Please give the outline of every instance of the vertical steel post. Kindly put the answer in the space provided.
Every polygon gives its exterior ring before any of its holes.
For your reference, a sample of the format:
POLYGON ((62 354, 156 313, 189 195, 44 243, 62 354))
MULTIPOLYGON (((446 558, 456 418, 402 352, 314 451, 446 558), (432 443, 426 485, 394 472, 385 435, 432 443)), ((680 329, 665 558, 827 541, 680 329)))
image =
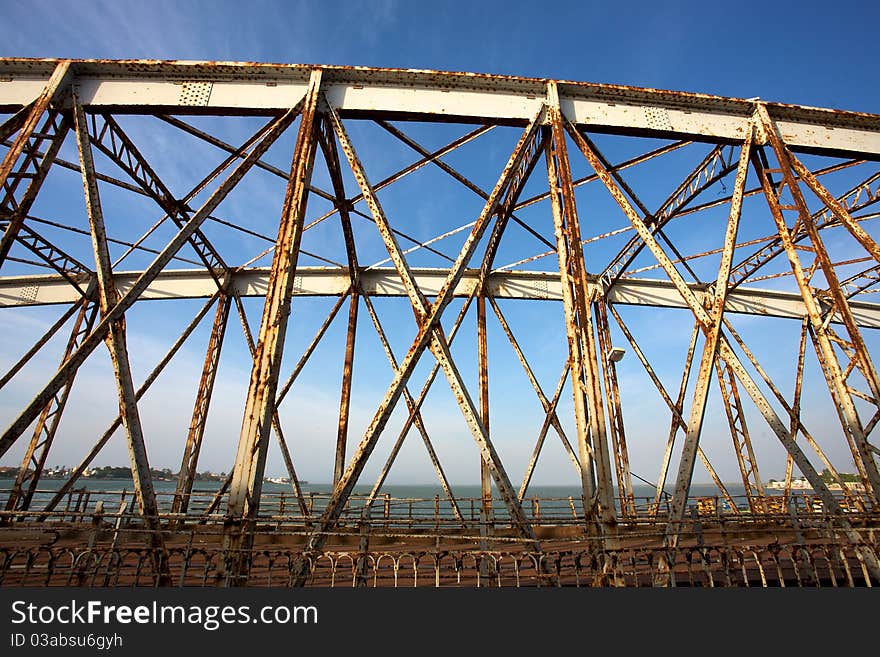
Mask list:
MULTIPOLYGON (((125 321, 124 315, 109 325, 106 340, 113 365, 118 393, 122 422, 127 438, 133 481, 140 512, 149 535, 148 537, 155 574, 160 585, 167 585, 171 583, 158 508, 140 420, 127 350, 125 321)), ((74 119, 77 144, 79 151, 87 210, 96 262, 96 271, 101 313, 104 318, 118 302, 118 294, 113 278, 104 223, 84 111, 74 96, 74 119)))
MULTIPOLYGON (((803 383, 803 374, 806 350, 806 345, 809 323, 809 318, 805 317, 802 322, 797 365, 796 369, 795 384, 792 406, 790 429, 793 438, 795 439, 799 430, 800 414, 800 407, 803 383)), ((793 465, 792 455, 788 455, 786 461, 786 470, 783 497, 787 506, 791 493, 791 488, 793 465)))
MULTIPOLYGON (((852 217, 851 212, 847 209, 845 200, 841 202, 828 192, 826 188, 820 183, 815 175, 806 167, 800 161, 784 144, 775 132, 770 138, 775 151, 778 144, 785 152, 786 158, 796 174, 816 195, 838 220, 876 261, 880 264, 880 246, 861 226, 857 220, 852 217), (774 143, 774 134, 776 138, 774 143)), ((764 116, 769 119, 765 106, 762 106, 764 110, 764 116)))
POLYGON ((359 270, 356 245, 351 226, 349 210, 349 202, 345 194, 344 181, 342 177, 332 123, 324 113, 320 119, 318 137, 333 187, 336 207, 339 213, 348 262, 349 275, 351 282, 351 292, 340 400, 336 452, 333 476, 333 485, 339 481, 344 470, 347 443, 354 354, 360 293, 359 270))
MULTIPOLYGON (((485 294, 479 294, 476 299, 477 303, 477 314, 478 372, 479 388, 480 417, 487 435, 491 436, 489 418, 489 390, 488 357, 485 306, 485 294)), ((484 550, 488 549, 489 544, 486 538, 494 533, 493 528, 494 519, 492 505, 492 495, 490 466, 485 457, 481 455, 480 464, 481 498, 480 524, 481 546, 484 550)))
POLYGON ((636 515, 635 504, 629 460, 616 366, 615 362, 610 359, 612 344, 605 301, 597 300, 592 303, 598 332, 600 354, 605 392, 605 398, 609 413, 610 430, 619 492, 621 510, 624 515, 636 515))
MULTIPOLYGON (((285 464, 293 491, 295 495, 303 517, 308 518, 310 513, 304 499, 298 477, 282 430, 278 408, 282 395, 278 394, 275 401, 275 410, 272 416, 272 427, 275 432, 282 458, 285 464)), ((234 292, 233 297, 239 317, 246 342, 252 359, 256 356, 256 348, 239 292, 234 292)), ((300 362, 304 365, 309 355, 304 355, 300 362)), ((291 375, 291 382, 296 378, 297 372, 291 375)), ((311 349, 307 349, 307 354, 311 354, 311 349)), ((323 331, 319 331, 319 335, 323 335, 323 331)), ((335 316, 335 311, 330 317, 335 316)))
POLYGON ((249 569, 249 556, 258 509, 272 417, 275 411, 275 396, 289 313, 296 266, 316 147, 316 113, 321 81, 321 69, 312 71, 302 113, 268 286, 245 408, 244 416, 229 495, 223 546, 226 555, 222 576, 226 586, 246 585, 249 569))
POLYGON ((342 229, 342 235, 345 242, 345 252, 348 259, 348 274, 351 281, 351 297, 348 310, 348 328, 345 340, 345 353, 342 372, 342 389, 339 395, 339 423, 336 438, 336 458, 333 469, 333 484, 339 481, 345 468, 345 452, 348 441, 348 429, 349 411, 351 404, 351 385, 354 372, 354 352, 358 311, 360 304, 360 273, 354 236, 351 229, 351 218, 349 214, 349 202, 345 195, 345 184, 339 164, 339 154, 336 149, 336 140, 333 135, 333 126, 326 114, 322 114, 320 119, 318 137, 333 187, 333 191, 342 229))
POLYGON ((551 137, 547 142, 546 156, 560 271, 563 279, 563 300, 569 349, 581 471, 581 478, 585 516, 589 518, 598 502, 598 516, 606 529, 615 523, 616 512, 604 413, 602 402, 595 343, 589 309, 590 295, 581 245, 581 237, 556 83, 550 82, 548 86, 548 109, 551 137))
POLYGON ((353 288, 350 298, 349 312, 347 328, 339 411, 337 438, 333 476, 333 486, 339 481, 345 468, 345 463, 353 371, 353 365, 359 303, 360 301, 358 290, 353 288))

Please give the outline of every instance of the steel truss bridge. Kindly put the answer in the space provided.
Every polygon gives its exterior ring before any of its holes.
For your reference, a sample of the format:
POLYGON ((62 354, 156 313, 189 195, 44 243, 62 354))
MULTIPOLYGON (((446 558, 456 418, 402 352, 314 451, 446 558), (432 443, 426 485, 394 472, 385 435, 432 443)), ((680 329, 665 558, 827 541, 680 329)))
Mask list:
POLYGON ((0 63, 1 219, 0 304, 6 317, 32 306, 55 306, 55 320, 20 349, 1 381, 6 407, 35 357, 67 335, 58 366, 10 416, 0 439, 0 455, 25 454, 4 495, 0 574, 4 585, 623 585, 868 585, 880 583, 877 538, 880 473, 873 433, 880 418, 880 383, 870 349, 879 320, 880 252, 872 225, 880 192, 880 115, 612 85, 472 74, 349 67, 192 62, 2 59, 0 63), (308 446, 281 406, 336 316, 347 306, 340 399, 333 432, 332 491, 315 496, 301 487, 295 467, 308 446), (139 402, 202 321, 211 328, 192 414, 181 423, 182 453, 175 491, 165 497, 154 488, 139 402), (230 316, 238 315, 252 360, 237 450, 228 457, 230 475, 214 495, 193 488, 230 316), (504 390, 505 381, 490 378, 487 319, 494 315, 540 405, 536 441, 518 488, 500 455, 506 437, 490 430, 489 390, 504 390), (118 414, 60 486, 44 491, 47 457, 71 429, 61 421, 82 365, 106 347, 115 383, 90 393, 118 400, 118 414), (481 496, 456 498, 424 408, 434 379, 445 380, 478 451, 481 496), (155 299, 172 314, 189 298, 204 303, 165 355, 138 383, 127 346, 133 307, 155 299), (526 355, 536 336, 507 320, 508 300, 524 300, 541 315, 555 312, 566 355, 559 378, 543 383, 526 355), (362 358, 365 312, 392 373, 358 442, 350 441, 354 375, 362 358), (389 499, 382 486, 408 434, 419 434, 444 493, 433 499, 389 499), (427 172, 445 178, 477 211, 424 227, 415 220, 420 206, 448 202, 430 191, 406 196, 408 215, 391 211, 394 189, 427 172), (115 432, 125 436, 135 492, 85 492, 77 483, 115 432), (577 476, 579 495, 554 500, 527 495, 546 443, 561 447, 577 476), (645 344, 671 311, 693 326, 676 361, 681 375, 673 388, 645 344), (623 366, 638 367, 663 404, 655 437, 633 430, 623 366), (302 302, 331 299, 332 308, 292 370, 281 362, 289 326, 302 302), (226 218, 235 191, 257 175, 275 181, 280 219, 226 218), (757 326, 794 326, 790 349, 760 360, 758 344, 733 325, 745 315, 757 326), (370 492, 354 492, 392 418, 396 408, 406 418, 370 492), (811 382, 822 386, 835 431, 810 432, 801 398, 811 382), (375 140, 356 139, 366 124, 410 155, 381 179, 375 140), (403 350, 392 347, 403 323, 384 327, 377 308, 396 297, 415 318, 403 350), (785 478, 777 494, 767 489, 758 465, 766 441, 783 454, 785 478), (283 494, 263 492, 270 442, 277 443, 291 487, 283 494), (153 226, 109 211, 112 196, 152 210, 153 226), (168 161, 169 151, 206 174, 186 191, 168 161), (258 126, 244 142, 204 128, 221 120, 258 126), (697 462, 715 483, 717 495, 694 497, 690 490, 697 462), (745 494, 733 493, 714 463, 730 458, 745 494), (713 417, 729 428, 724 455, 706 436, 713 417), (651 440, 654 471, 631 469, 631 459, 651 440), (477 338, 467 375, 452 343, 477 338), (74 180, 75 199, 52 203, 53 188, 74 180), (177 141, 158 149, 149 128, 175 131, 177 141), (255 336, 245 314, 248 298, 262 308, 255 336), (483 161, 478 176, 465 174, 464 150, 483 161), (338 237, 311 246, 308 233, 331 228, 338 237), (633 486, 648 476, 657 492, 644 499, 633 486), (511 244, 524 251, 515 263, 499 263, 511 244), (422 143, 433 134, 459 135, 437 147, 422 143), (809 482, 809 496, 791 486, 797 471, 809 482), (432 367, 421 388, 414 375, 422 361, 432 367), (625 319, 638 306, 651 321, 625 319), (279 148, 290 168, 271 163, 279 148), (476 330, 461 330, 465 317, 475 318, 476 330), (140 256, 143 268, 122 268, 140 256))

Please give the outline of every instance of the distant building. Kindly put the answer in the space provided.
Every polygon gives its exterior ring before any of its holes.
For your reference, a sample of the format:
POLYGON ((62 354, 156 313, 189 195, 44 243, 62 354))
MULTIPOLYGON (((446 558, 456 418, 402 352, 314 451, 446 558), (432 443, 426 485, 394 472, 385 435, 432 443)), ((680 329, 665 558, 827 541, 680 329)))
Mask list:
MULTIPOLYGON (((865 493, 865 488, 863 482, 850 480, 856 476, 848 473, 839 473, 848 490, 857 493, 865 493)), ((814 490, 805 477, 792 478, 791 485, 791 490, 814 490)), ((822 478, 830 491, 842 491, 841 485, 835 481, 831 480, 831 475, 825 471, 823 473, 822 478)), ((766 488, 774 490, 783 490, 786 482, 772 479, 766 484, 766 488)))
MULTIPOLYGON (((811 490, 813 489, 811 485, 805 477, 801 477, 797 478, 792 478, 790 486, 791 490, 811 490)), ((785 490, 785 481, 781 481, 772 479, 766 484, 766 488, 776 490, 785 490)))
MULTIPOLYGON (((845 484, 848 490, 859 493, 865 493, 866 491, 864 484, 861 482, 844 481, 845 484)), ((837 491, 842 490, 842 487, 837 483, 833 483, 828 485, 829 490, 837 491)))

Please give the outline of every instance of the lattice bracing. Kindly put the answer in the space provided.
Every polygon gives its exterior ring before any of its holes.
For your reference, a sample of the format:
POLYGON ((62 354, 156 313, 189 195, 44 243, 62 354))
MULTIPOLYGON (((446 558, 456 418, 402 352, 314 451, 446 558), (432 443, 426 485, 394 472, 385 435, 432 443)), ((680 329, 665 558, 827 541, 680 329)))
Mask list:
MULTIPOLYGON (((880 504, 876 426, 880 420, 880 382, 873 361, 880 319, 876 200, 880 199, 880 116, 652 89, 488 75, 330 66, 2 59, 0 94, 0 315, 5 333, 0 459, 14 470, 2 521, 17 527, 100 511, 72 498, 97 464, 121 454, 133 474, 133 499, 121 499, 109 553, 118 558, 125 522, 149 534, 145 565, 161 585, 187 569, 170 560, 184 531, 212 533, 211 584, 246 585, 266 570, 259 555, 270 531, 289 545, 286 583, 303 585, 320 581, 319 559, 350 546, 352 579, 360 586, 384 572, 375 549, 390 543, 487 555, 472 569, 478 582, 500 577, 512 549, 539 556, 566 540, 604 564, 595 581, 626 582, 611 562, 652 546, 650 560, 628 573, 657 585, 675 584, 684 556, 707 553, 719 527, 826 552, 840 541, 872 580, 880 578, 875 548, 868 545, 880 504), (413 513, 422 501, 391 499, 395 481, 436 481, 432 513, 413 513), (41 488, 56 457, 77 463, 50 492, 41 488), (207 468, 223 471, 207 500, 195 484, 207 468), (540 498, 544 484, 568 486, 558 509, 540 498), (168 464, 173 491, 154 483, 155 469, 168 464), (317 497, 301 477, 327 485, 317 497), (392 506, 409 503, 407 526, 392 506)), ((535 558, 532 565, 537 583, 569 582, 547 559, 535 558)), ((753 566, 760 573, 772 560, 762 543, 753 566)), ((850 561, 814 571, 838 578, 850 561)))

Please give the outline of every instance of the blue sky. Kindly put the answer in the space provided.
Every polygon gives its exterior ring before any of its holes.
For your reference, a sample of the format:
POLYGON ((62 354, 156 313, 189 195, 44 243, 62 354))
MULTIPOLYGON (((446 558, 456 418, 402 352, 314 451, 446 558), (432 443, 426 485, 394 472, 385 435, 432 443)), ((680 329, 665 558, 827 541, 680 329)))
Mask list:
POLYGON ((431 4, 379 0, 372 2, 132 2, 5 2, 2 53, 8 56, 56 56, 126 58, 163 58, 315 63, 472 71, 645 86, 872 111, 878 94, 868 82, 866 67, 872 58, 878 7, 865 2, 744 2, 733 5, 699 2, 558 2, 551 8, 515 2, 442 2, 431 4))
MULTIPOLYGON (((872 112, 880 111, 873 71, 878 7, 846 2, 828 3, 556 3, 559 8, 514 2, 166 2, 2 2, 4 19, 0 27, 0 57, 134 58, 312 63, 470 71, 644 86, 872 112)), ((344 309, 303 375, 304 385, 285 402, 282 418, 302 477, 325 482, 331 473, 344 309)), ((538 404, 495 320, 490 318, 490 363, 501 385, 493 391, 495 441, 517 485, 541 422, 538 404)), ((153 466, 177 468, 207 334, 207 321, 141 406, 153 466)), ((437 170, 426 170, 380 195, 393 224, 424 239, 471 220, 482 206, 479 199, 437 170)), ((237 321, 232 318, 201 466, 228 471, 233 456, 249 368, 237 321)), ((80 374, 63 427, 71 438, 59 442, 48 463, 75 463, 93 434, 100 433, 116 412, 106 350, 97 351, 80 374)), ((668 429, 668 413, 631 353, 620 367, 634 472, 653 480, 660 446, 668 429)), ((178 133, 166 125, 129 118, 125 126, 178 196, 183 194, 221 157, 215 150, 189 141, 186 158, 171 156, 178 133)), ((550 312, 538 304, 502 304, 548 397, 552 395, 565 355, 557 308, 550 312)), ((692 322, 688 312, 622 308, 620 314, 642 328, 637 334, 673 396, 692 322)), ((426 411, 428 425, 452 481, 475 483, 477 455, 444 381, 438 380, 426 411)), ((142 379, 201 303, 178 302, 179 313, 141 304, 129 315, 129 339, 136 382, 142 379)), ((362 307, 350 446, 356 443, 391 375, 362 307)), ((798 323, 740 317, 734 323, 787 393, 791 391, 798 323)), ((265 174, 253 176, 222 205, 224 216, 270 235, 275 233, 283 182, 265 174)), ((480 145, 445 158, 484 188, 490 188, 519 132, 501 127, 481 139, 480 145)), ((417 157, 375 126, 348 125, 373 182, 417 157)), ((101 192, 111 236, 134 239, 157 214, 150 204, 103 185, 101 192), (112 218, 125 213, 145 218, 127 225, 112 218)), ((0 397, 0 419, 6 424, 56 363, 60 344, 56 339, 0 397)), ((53 174, 54 191, 37 206, 48 218, 66 214, 71 224, 83 226, 80 179, 70 172, 53 174)), ((326 301, 296 301, 282 378, 290 369, 331 304, 326 301)), ((578 205, 594 213, 582 220, 585 238, 621 225, 602 188, 579 190, 578 205)), ((832 450, 838 428, 812 355, 808 413, 832 450)), ((387 301, 379 309, 399 359, 415 327, 404 301, 387 301)), ((716 245, 723 230, 723 210, 680 226, 679 235, 695 251, 716 245)), ((432 473, 414 432, 390 480, 402 483, 432 481, 432 473)), ((0 313, 3 331, 28 338, 57 317, 60 310, 35 309, 15 314, 0 313)), ((553 434, 535 483, 574 483, 574 475, 553 434)), ((738 476, 717 404, 706 445, 715 447, 718 468, 727 481, 738 476)), ((752 434, 769 466, 764 478, 782 474, 783 455, 766 425, 755 419, 752 434)), ((266 245, 208 226, 205 230, 241 263, 266 245)), ((471 129, 466 126, 398 126, 427 145, 439 146, 471 129)), ((661 201, 678 180, 657 183, 660 168, 630 174, 650 204, 661 201)), ((192 121, 236 144, 260 124, 251 119, 233 122, 192 121)), ((304 239, 303 248, 339 253, 338 225, 329 222, 304 239)), ((540 245, 521 233, 505 243, 498 264, 539 252, 540 245)), ((453 351, 475 396, 474 339, 470 334, 453 351)), ((607 138, 599 144, 614 159, 652 148, 652 142, 607 138)), ((368 223, 355 225, 364 241, 363 265, 381 259, 382 251, 368 223)), ((756 220, 742 229, 741 238, 771 233, 759 203, 746 202, 756 220)), ((266 158, 280 168, 288 168, 293 135, 288 134, 266 158)), ((522 213, 549 238, 552 234, 547 205, 522 213)), ((121 464, 128 458, 118 435, 96 463, 121 464)), ((26 342, 9 341, 0 351, 2 370, 25 350, 26 342)), ((678 165, 695 162, 707 151, 704 146, 681 153, 678 165)), ((411 383, 415 395, 432 361, 426 357, 411 383)), ((260 317, 256 299, 246 303, 254 332, 260 317)), ((150 258, 133 256, 121 268, 142 268, 150 258)), ((439 266, 442 262, 416 253, 413 264, 439 266)), ((380 446, 364 479, 377 470, 384 456, 380 446)), ((571 396, 565 391, 559 413, 571 416, 571 396)), ((585 162, 572 157, 575 176, 589 172, 585 162)), ((150 245, 159 249, 171 233, 159 231, 150 245)), ((76 161, 75 147, 70 139, 61 155, 76 161)), ((19 462, 19 447, 5 456, 3 465, 19 462)), ((275 451, 267 472, 282 473, 275 451)), ((388 447, 396 435, 394 421, 382 444, 388 447)), ((465 235, 443 242, 449 254, 465 235)), ((320 215, 321 203, 312 201, 308 217, 320 215)), ((840 468, 848 471, 845 449, 839 449, 840 468)), ((847 255, 852 247, 843 238, 837 252, 847 255)), ((553 257, 531 268, 554 269, 553 257)), ((326 173, 316 170, 316 181, 327 188, 326 173)), ((88 242, 75 247, 88 259, 88 242)), ((695 480, 707 479, 698 465, 695 480)))

